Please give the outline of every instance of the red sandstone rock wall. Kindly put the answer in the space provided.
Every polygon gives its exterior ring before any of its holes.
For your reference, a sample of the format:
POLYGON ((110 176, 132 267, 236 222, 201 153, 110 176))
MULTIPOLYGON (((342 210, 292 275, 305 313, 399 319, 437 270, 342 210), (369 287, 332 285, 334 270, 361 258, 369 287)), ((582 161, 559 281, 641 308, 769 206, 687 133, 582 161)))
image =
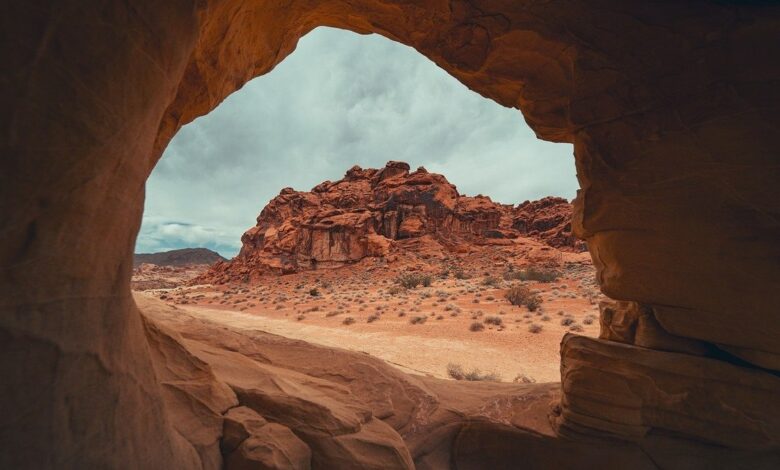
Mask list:
POLYGON ((394 250, 394 241, 430 235, 443 246, 454 249, 465 244, 484 244, 499 243, 522 235, 536 237, 558 248, 584 249, 584 244, 576 240, 571 233, 571 205, 563 198, 548 197, 540 201, 526 202, 517 207, 496 203, 484 196, 471 197, 460 195, 455 187, 442 175, 427 172, 423 167, 411 173, 408 163, 389 161, 383 169, 363 169, 356 166, 347 171, 344 178, 335 182, 325 181, 306 193, 285 188, 259 213, 257 224, 242 235, 242 248, 238 256, 230 262, 218 263, 200 280, 210 282, 245 280, 266 272, 290 273, 303 269, 339 266, 373 256, 386 257, 394 250))
MULTIPOLYGON (((0 179, 0 218, 3 222, 0 295, 0 368, 5 383, 2 466, 12 468, 200 468, 196 449, 173 430, 138 315, 129 296, 132 249, 141 220, 144 181, 177 128, 208 112, 252 77, 266 73, 293 50, 299 37, 321 24, 381 34, 417 49, 472 89, 504 105, 520 108, 540 139, 573 142, 581 191, 575 203, 573 231, 588 241, 603 291, 611 297, 648 304, 662 329, 674 335, 709 342, 756 365, 780 371, 780 296, 777 131, 780 126, 780 8, 771 2, 515 1, 339 1, 249 2, 242 0, 155 2, 106 2, 96 9, 80 1, 6 2, 1 16, 7 39, 1 43, 4 156, 0 179)), ((659 448, 657 428, 682 434, 659 416, 678 416, 680 410, 713 412, 712 422, 727 422, 733 400, 715 406, 708 388, 685 377, 692 370, 673 366, 688 356, 643 348, 626 361, 601 359, 623 357, 627 348, 608 340, 588 341, 570 337, 562 350, 564 374, 561 426, 592 437, 607 427, 623 438, 640 424, 649 432, 643 448, 659 448), (629 392, 647 390, 658 375, 659 393, 629 396, 629 392), (614 416, 642 417, 624 428, 614 416), (685 397, 680 407, 668 397, 685 397)), ((777 436, 777 401, 759 394, 738 400, 766 406, 767 418, 745 413, 754 424, 777 436)), ((474 456, 505 456, 511 445, 486 432, 473 444, 474 456)), ((669 444, 666 458, 654 457, 655 467, 680 467, 687 452, 669 444)), ((707 376, 722 383, 745 384, 738 374, 711 369, 707 376)), ((746 467, 745 454, 723 450, 720 455, 746 467)), ((741 427, 731 425, 729 437, 742 437, 741 427)), ((741 367, 751 377, 756 369, 741 367)))

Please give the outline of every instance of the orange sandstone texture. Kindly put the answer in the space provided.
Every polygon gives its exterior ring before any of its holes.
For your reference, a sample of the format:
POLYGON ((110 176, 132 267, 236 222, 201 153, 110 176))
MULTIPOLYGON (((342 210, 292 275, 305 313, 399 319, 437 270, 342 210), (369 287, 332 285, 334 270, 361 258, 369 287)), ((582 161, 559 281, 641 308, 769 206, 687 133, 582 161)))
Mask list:
MULTIPOLYGON (((3 5, 1 20, 5 34, 0 48, 0 375, 4 410, 0 466, 9 468, 210 468, 208 436, 186 436, 164 393, 141 319, 129 292, 133 248, 143 209, 144 183, 169 140, 181 126, 212 109, 251 78, 271 71, 313 27, 325 25, 366 33, 375 32, 413 47, 475 91, 503 105, 521 109, 540 139, 574 143, 578 180, 582 189, 574 203, 573 233, 587 241, 604 294, 651 307, 660 328, 674 336, 704 341, 725 353, 717 359, 653 350, 607 340, 565 339, 562 351, 564 385, 557 429, 594 439, 605 434, 639 441, 641 452, 654 452, 653 462, 644 465, 713 467, 691 457, 704 447, 716 453, 719 464, 778 467, 776 374, 780 370, 780 167, 777 165, 777 129, 780 128, 780 7, 772 2, 214 0, 108 2, 95 9, 80 0, 13 2, 3 5), (713 396, 705 385, 716 379, 734 386, 739 405, 766 403, 766 413, 735 407, 727 388, 713 396), (713 429, 684 417, 672 418, 680 409, 712 414, 713 429), (745 447, 741 428, 748 421, 756 438, 745 447), (657 382, 656 392, 634 391, 657 382), (683 406, 669 398, 685 394, 683 406), (710 359, 730 366, 710 367, 710 359)), ((526 457, 549 457, 551 466, 566 467, 571 441, 485 424, 479 418, 459 427, 460 433, 439 430, 423 445, 430 453, 416 454, 419 468, 441 468, 442 454, 456 459, 457 468, 515 468, 526 457)), ((595 460, 574 460, 584 466, 640 467, 616 459, 620 452, 597 443, 595 460)))

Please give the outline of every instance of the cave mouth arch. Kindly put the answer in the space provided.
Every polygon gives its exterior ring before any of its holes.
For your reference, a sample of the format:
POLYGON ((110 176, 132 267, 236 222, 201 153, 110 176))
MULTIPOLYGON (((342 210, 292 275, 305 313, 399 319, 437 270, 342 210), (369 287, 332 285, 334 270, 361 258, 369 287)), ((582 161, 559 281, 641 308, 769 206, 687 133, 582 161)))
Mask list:
MULTIPOLYGON (((11 118, 2 121, 9 158, 3 161, 0 208, 4 222, 2 303, 2 371, 13 388, 3 390, 4 403, 11 412, 3 423, 3 460, 46 468, 79 462, 85 467, 198 467, 196 454, 173 429, 151 364, 150 349, 129 293, 130 258, 141 218, 144 182, 172 135, 183 124, 206 112, 253 76, 267 72, 291 51, 299 37, 319 24, 381 34, 417 49, 471 88, 505 106, 521 108, 529 124, 543 139, 573 143, 581 189, 573 229, 588 242, 606 295, 630 302, 626 309, 650 306, 656 334, 592 341, 570 336, 562 342, 562 397, 554 419, 558 437, 543 442, 554 456, 578 437, 610 435, 632 442, 622 451, 653 455, 653 462, 676 462, 673 449, 689 445, 693 455, 711 462, 771 466, 777 462, 779 418, 776 403, 778 378, 706 357, 697 347, 717 346, 765 368, 779 370, 779 270, 776 141, 780 103, 776 58, 780 53, 780 10, 763 2, 716 2, 592 4, 573 0, 560 3, 384 2, 304 1, 280 4, 228 1, 114 4, 93 12, 77 1, 63 5, 15 3, 5 18, 11 39, 1 52, 13 67, 2 92, 11 118), (683 409, 632 383, 637 377, 668 393, 686 391, 683 409), (631 412, 608 407, 626 403, 631 412)), ((480 464, 467 446, 453 452, 464 466, 480 464)), ((459 442, 476 443, 482 425, 470 426, 459 442)), ((524 435, 529 448, 539 449, 539 441, 524 435)), ((517 435, 502 427, 491 436, 517 435)), ((507 456, 508 445, 490 457, 507 456)))
MULTIPOLYGON (((251 80, 206 115, 181 128, 161 157, 146 186, 145 210, 135 253, 147 253, 205 246, 231 259, 231 267, 205 275, 219 289, 253 280, 244 287, 252 289, 252 299, 234 307, 245 313, 333 330, 333 338, 341 335, 342 319, 351 316, 358 324, 349 328, 360 332, 371 316, 370 334, 419 338, 421 348, 429 338, 473 348, 469 355, 455 351, 446 361, 435 351, 434 341, 423 359, 421 356, 407 358, 404 367, 447 378, 448 364, 461 365, 466 371, 482 370, 509 382, 521 375, 526 381, 551 382, 559 379, 559 343, 565 331, 572 328, 597 336, 597 289, 589 275, 584 285, 567 275, 566 294, 582 296, 572 301, 558 298, 552 282, 532 286, 545 290, 545 306, 533 314, 534 337, 530 337, 531 319, 504 301, 504 279, 533 263, 535 269, 554 265, 557 274, 571 267, 592 270, 570 230, 560 230, 561 220, 569 219, 577 186, 571 144, 539 141, 515 109, 502 107, 470 90, 411 48, 377 35, 360 35, 341 29, 318 28, 305 35, 291 54, 268 74, 251 80), (448 311, 379 300, 390 313, 377 323, 370 312, 359 311, 356 304, 342 310, 338 299, 345 291, 360 289, 360 267, 374 273, 373 262, 403 258, 392 263, 376 284, 401 277, 405 269, 418 269, 406 256, 426 254, 423 263, 435 279, 436 292, 456 295, 456 282, 473 284, 472 290, 488 277, 492 290, 449 301, 448 311), (314 282, 302 272, 322 266, 325 273, 339 266, 333 289, 320 286, 316 303, 305 297, 281 305, 264 305, 257 298, 297 297, 298 291, 256 293, 249 284, 273 286, 280 280, 260 273, 279 272, 292 275, 283 282, 299 285, 314 282), (358 178, 352 166, 381 170, 389 162, 399 160, 410 164, 403 187, 381 185, 366 174, 358 178), (371 213, 371 222, 338 220, 332 230, 314 230, 309 226, 335 224, 327 213, 371 213), (506 348, 500 360, 480 347, 498 328, 504 338, 495 338, 494 347, 506 348), (407 234, 399 229, 407 218, 421 223, 419 233, 407 234), (469 325, 486 321, 483 335, 469 333, 469 325), (422 329, 409 322, 436 312, 422 329), (421 166, 434 177, 427 182, 414 172, 421 166), (548 242, 563 251, 558 257, 547 256, 548 242), (481 259, 504 258, 504 264, 494 266, 481 259), (376 252, 377 239, 393 248, 376 252), (293 200, 288 187, 307 194, 293 200), (556 312, 566 310, 567 321, 563 326, 556 312), (278 240, 296 238, 297 249, 278 240), (518 337, 514 351, 505 344, 518 337), (342 181, 332 192, 325 186, 342 181), (367 184, 348 184, 351 177, 367 184), (521 211, 523 201, 536 201, 521 211), (286 214, 287 223, 272 214, 286 214)), ((188 289, 182 308, 223 309, 210 301, 213 291, 188 289)), ((342 347, 370 351, 390 360, 401 353, 364 344, 356 338, 342 347)), ((134 286, 148 288, 156 283, 150 272, 141 268, 133 278, 134 286)), ((293 338, 330 344, 315 328, 311 336, 294 334, 293 338)), ((269 332, 286 332, 285 325, 265 324, 269 332)))

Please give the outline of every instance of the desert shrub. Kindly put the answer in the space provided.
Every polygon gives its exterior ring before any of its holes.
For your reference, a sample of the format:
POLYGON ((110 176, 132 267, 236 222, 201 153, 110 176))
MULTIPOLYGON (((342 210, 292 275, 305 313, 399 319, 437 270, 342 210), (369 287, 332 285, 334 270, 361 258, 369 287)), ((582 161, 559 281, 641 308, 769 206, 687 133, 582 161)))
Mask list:
POLYGON ((467 272, 460 268, 457 268, 453 273, 455 278, 459 280, 463 280, 471 278, 470 277, 470 276, 467 272))
POLYGON ((410 318, 410 323, 413 324, 422 324, 426 322, 427 320, 427 316, 415 316, 410 318))
POLYGON ((432 278, 429 274, 413 273, 405 273, 398 276, 395 281, 402 287, 408 289, 412 289, 417 287, 421 285, 425 287, 429 287, 432 283, 432 278))
POLYGON ((479 369, 475 369, 470 371, 465 374, 464 379, 468 381, 484 381, 499 382, 501 378, 499 374, 492 372, 482 374, 479 369))
POLYGON ((539 267, 530 267, 522 270, 507 270, 504 274, 504 279, 509 280, 536 281, 546 283, 555 282, 561 277, 562 273, 559 271, 551 268, 539 267))
POLYGON ((318 289, 317 288, 313 288, 309 290, 309 294, 314 297, 319 296, 321 295, 318 289))
POLYGON ((534 295, 527 299, 527 300, 525 304, 529 311, 533 312, 537 310, 541 305, 542 301, 541 297, 537 295, 534 295))
POLYGON ((535 311, 541 304, 542 300, 540 296, 532 293, 530 289, 524 286, 518 286, 520 285, 511 287, 506 293, 505 296, 512 305, 520 306, 524 305, 527 306, 530 311, 535 311))
POLYGON ((574 318, 570 317, 563 317, 560 322, 562 326, 569 326, 575 323, 575 322, 574 318))
POLYGON ((297 316, 297 320, 300 321, 304 320, 306 318, 304 314, 300 314, 297 316))
POLYGON ((350 325, 354 323, 355 323, 356 320, 352 317, 347 317, 341 322, 345 325, 350 325))
POLYGON ((475 321, 470 325, 469 330, 473 332, 476 332, 481 331, 484 329, 484 325, 480 322, 475 321))
POLYGON ((498 278, 494 276, 486 276, 482 281, 482 285, 486 286, 495 287, 499 286, 501 284, 501 280, 498 278))
POLYGON ((525 374, 521 373, 514 378, 513 382, 518 383, 535 383, 536 381, 535 379, 525 374))
POLYGON ((531 324, 528 329, 529 332, 536 334, 541 332, 543 328, 541 325, 537 324, 531 324))
POLYGON ((569 328, 569 331, 576 332, 580 332, 584 331, 584 329, 581 325, 574 323, 576 324, 572 324, 569 328))
POLYGON ((587 325, 589 325, 593 323, 596 318, 595 315, 589 314, 591 315, 587 315, 583 320, 583 323, 587 325))
POLYGON ((376 314, 372 314, 367 318, 367 322, 370 323, 380 319, 380 315, 376 314))
POLYGON ((489 316, 484 319, 484 323, 493 325, 500 326, 503 324, 503 320, 501 317, 497 316, 489 316))
POLYGON ((448 375, 452 378, 456 380, 463 380, 465 376, 465 373, 462 368, 459 364, 449 363, 447 366, 448 375))
POLYGON ((397 295, 403 292, 404 292, 404 288, 401 286, 392 286, 387 290, 388 294, 393 295, 397 295))
POLYGON ((466 371, 458 364, 449 363, 447 366, 448 375, 452 378, 456 380, 479 381, 492 381, 496 382, 501 380, 500 374, 493 372, 482 374, 479 369, 474 369, 470 371, 466 371))

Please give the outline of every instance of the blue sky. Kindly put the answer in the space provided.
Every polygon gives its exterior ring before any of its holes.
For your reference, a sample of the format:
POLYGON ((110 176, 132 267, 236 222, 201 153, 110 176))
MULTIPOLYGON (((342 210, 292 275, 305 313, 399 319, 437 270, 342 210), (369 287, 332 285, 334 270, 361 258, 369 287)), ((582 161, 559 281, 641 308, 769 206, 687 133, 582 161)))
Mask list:
POLYGON ((354 163, 364 167, 380 167, 390 160, 401 160, 444 175, 465 195, 483 194, 505 204, 552 195, 574 198, 577 186, 571 145, 538 141, 518 110, 505 108, 473 92, 414 50, 376 35, 363 36, 331 28, 319 28, 300 40, 297 50, 270 73, 250 81, 210 113, 182 128, 171 142, 148 181, 144 217, 135 252, 151 252, 202 245, 230 258, 240 249, 240 235, 253 224, 262 207, 284 187, 307 190, 324 180, 338 180, 354 163))

